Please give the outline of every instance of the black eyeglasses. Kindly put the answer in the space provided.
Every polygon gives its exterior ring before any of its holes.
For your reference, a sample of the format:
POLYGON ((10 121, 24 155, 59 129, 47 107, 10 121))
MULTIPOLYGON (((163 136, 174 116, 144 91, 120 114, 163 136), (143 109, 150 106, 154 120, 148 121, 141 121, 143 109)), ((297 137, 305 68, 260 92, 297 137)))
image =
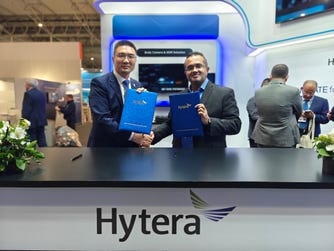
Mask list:
POLYGON ((124 59, 128 58, 128 60, 132 60, 136 59, 136 55, 132 54, 128 54, 120 53, 115 55, 117 56, 115 57, 121 58, 119 59, 126 60, 124 59))
POLYGON ((185 71, 192 71, 196 68, 197 69, 203 69, 201 68, 206 67, 202 64, 195 64, 193 65, 188 65, 185 69, 185 71))

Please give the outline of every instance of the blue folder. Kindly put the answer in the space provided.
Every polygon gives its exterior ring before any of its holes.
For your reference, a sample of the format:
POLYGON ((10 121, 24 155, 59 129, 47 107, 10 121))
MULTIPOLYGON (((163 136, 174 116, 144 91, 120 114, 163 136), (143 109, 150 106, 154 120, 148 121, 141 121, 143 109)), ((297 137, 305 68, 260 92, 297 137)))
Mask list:
POLYGON ((133 89, 127 89, 125 97, 125 101, 119 127, 120 130, 124 130, 148 134, 151 132, 152 124, 156 102, 157 97, 157 93, 144 91, 140 93, 133 89))
POLYGON ((200 103, 200 99, 199 92, 192 93, 186 93, 171 95, 169 96, 171 112, 172 120, 172 124, 173 134, 175 137, 194 136, 203 136, 203 126, 199 115, 197 110, 194 106, 200 103))

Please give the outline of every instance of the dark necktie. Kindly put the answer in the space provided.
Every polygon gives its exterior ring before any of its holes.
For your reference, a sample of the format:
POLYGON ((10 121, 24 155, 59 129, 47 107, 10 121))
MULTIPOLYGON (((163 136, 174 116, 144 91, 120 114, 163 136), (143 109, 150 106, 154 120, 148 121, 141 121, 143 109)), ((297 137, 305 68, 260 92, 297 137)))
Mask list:
POLYGON ((130 84, 129 80, 124 80, 122 83, 124 87, 125 92, 125 94, 128 88, 129 90, 129 82, 130 84))
MULTIPOLYGON (((308 125, 308 121, 307 120, 304 122, 299 122, 299 127, 302 129, 307 129, 308 125)), ((306 101, 305 99, 303 102, 303 109, 304 111, 309 110, 308 103, 307 99, 306 101)))
POLYGON ((124 102, 127 90, 129 89, 129 80, 123 80, 122 84, 124 88, 124 92, 123 101, 124 102))

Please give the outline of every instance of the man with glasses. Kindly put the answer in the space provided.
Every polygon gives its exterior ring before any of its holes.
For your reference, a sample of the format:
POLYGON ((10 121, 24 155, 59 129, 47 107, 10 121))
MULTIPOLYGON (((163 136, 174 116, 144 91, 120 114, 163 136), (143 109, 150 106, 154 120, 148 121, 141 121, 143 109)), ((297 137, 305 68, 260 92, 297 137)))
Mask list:
POLYGON ((130 78, 130 74, 134 69, 137 57, 136 47, 132 42, 125 40, 117 42, 114 47, 114 51, 112 59, 114 68, 113 71, 102 76, 95 78, 91 81, 91 88, 89 98, 89 102, 92 114, 93 123, 88 142, 88 147, 145 147, 149 146, 153 138, 153 135, 146 135, 138 133, 120 130, 118 129, 122 113, 124 101, 124 96, 128 88, 135 89, 139 92, 143 91, 144 89, 140 83, 134 79, 130 78))
POLYGON ((303 103, 303 111, 298 121, 299 128, 301 136, 308 133, 308 124, 311 119, 315 118, 315 128, 314 137, 317 137, 321 132, 320 124, 325 124, 329 122, 327 115, 329 108, 328 100, 324 98, 314 95, 317 89, 317 82, 314 80, 306 80, 301 88, 303 103))
MULTIPOLYGON (((201 52, 191 52, 186 58, 184 63, 185 73, 190 84, 190 85, 184 92, 199 92, 200 96, 201 102, 195 106, 201 119, 204 129, 204 136, 197 136, 193 137, 193 148, 208 147, 226 147, 226 135, 233 135, 239 133, 241 126, 241 121, 239 117, 239 110, 235 99, 234 92, 231 88, 218 86, 208 80, 207 76, 209 71, 209 68, 207 60, 201 52)), ((162 139, 172 134, 171 119, 171 114, 169 114, 169 119, 165 122, 153 130, 154 134, 154 138, 153 143, 156 143, 162 139)), ((180 138, 173 138, 173 147, 182 147, 182 142, 180 138)))

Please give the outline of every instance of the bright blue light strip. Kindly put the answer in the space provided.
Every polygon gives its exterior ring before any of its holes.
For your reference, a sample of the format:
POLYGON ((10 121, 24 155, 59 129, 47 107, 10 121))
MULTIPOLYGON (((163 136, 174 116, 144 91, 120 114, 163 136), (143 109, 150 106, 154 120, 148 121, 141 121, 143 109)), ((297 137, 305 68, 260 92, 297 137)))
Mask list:
POLYGON ((184 39, 182 40, 191 39, 217 39, 219 32, 219 17, 216 15, 115 15, 112 20, 113 30, 113 37, 116 39, 184 39))

